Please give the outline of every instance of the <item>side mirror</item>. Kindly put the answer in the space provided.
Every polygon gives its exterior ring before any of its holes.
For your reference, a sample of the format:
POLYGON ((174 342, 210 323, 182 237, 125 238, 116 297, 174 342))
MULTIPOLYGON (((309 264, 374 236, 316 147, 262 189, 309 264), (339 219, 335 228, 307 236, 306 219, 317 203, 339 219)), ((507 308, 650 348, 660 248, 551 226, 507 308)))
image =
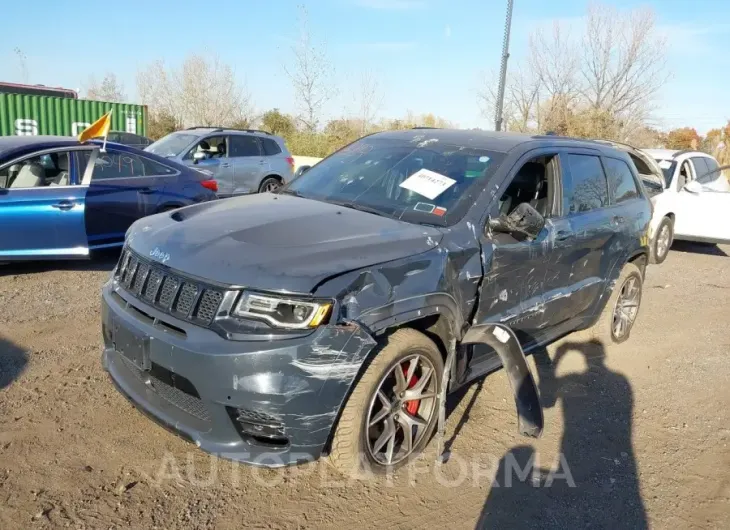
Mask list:
POLYGON ((695 180, 696 181, 691 181, 686 184, 685 185, 683 189, 686 191, 693 193, 699 193, 703 191, 703 187, 700 183, 695 180))
POLYGON ((193 154, 193 161, 196 165, 199 161, 206 159, 206 153, 202 151, 198 151, 194 153, 193 154))
POLYGON ((503 215, 495 219, 490 219, 489 224, 491 230, 497 233, 506 233, 515 236, 522 236, 532 240, 537 237, 544 227, 545 223, 545 218, 528 203, 521 203, 508 215, 503 215))
POLYGON ((301 165, 296 171, 294 175, 294 179, 299 177, 311 168, 311 166, 307 165, 301 165))

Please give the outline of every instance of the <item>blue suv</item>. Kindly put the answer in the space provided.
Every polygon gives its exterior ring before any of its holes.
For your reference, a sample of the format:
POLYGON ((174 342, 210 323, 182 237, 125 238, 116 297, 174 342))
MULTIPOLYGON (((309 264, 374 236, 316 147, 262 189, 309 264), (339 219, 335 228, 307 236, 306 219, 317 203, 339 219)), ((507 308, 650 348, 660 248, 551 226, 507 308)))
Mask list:
POLYGON ((192 127, 182 131, 171 133, 145 148, 145 150, 200 170, 208 174, 218 182, 218 196, 223 197, 243 194, 274 191, 291 180, 293 176, 294 160, 281 137, 257 130, 244 130, 216 127, 192 127))

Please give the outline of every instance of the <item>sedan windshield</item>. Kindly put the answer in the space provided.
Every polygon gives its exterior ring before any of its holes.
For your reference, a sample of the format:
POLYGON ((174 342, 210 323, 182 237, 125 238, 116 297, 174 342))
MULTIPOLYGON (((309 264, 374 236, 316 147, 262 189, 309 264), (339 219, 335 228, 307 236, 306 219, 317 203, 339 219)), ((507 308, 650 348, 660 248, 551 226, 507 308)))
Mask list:
POLYGON ((178 155, 198 137, 196 135, 181 133, 172 133, 160 139, 146 147, 145 150, 164 157, 174 157, 178 155))
POLYGON ((657 163, 662 170, 667 187, 669 186, 675 170, 677 165, 676 161, 668 160, 656 159, 657 163))
POLYGON ((458 207, 468 202, 466 197, 474 197, 485 185, 504 158, 504 153, 444 143, 435 139, 410 141, 379 136, 370 136, 357 141, 315 165, 281 192, 288 193, 417 223, 442 225, 453 224, 463 215, 465 208, 458 207))

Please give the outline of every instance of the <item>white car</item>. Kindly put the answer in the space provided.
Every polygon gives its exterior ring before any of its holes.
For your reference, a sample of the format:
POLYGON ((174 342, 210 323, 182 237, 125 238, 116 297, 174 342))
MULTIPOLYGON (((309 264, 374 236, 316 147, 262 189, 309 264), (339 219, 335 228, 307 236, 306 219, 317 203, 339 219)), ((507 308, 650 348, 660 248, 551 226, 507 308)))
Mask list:
POLYGON ((663 262, 674 239, 710 243, 730 243, 730 184, 716 160, 709 154, 696 151, 679 151, 659 149, 647 149, 642 152, 652 159, 661 170, 663 175, 663 191, 652 195, 654 213, 650 227, 650 236, 652 243, 653 262, 658 263, 663 262))

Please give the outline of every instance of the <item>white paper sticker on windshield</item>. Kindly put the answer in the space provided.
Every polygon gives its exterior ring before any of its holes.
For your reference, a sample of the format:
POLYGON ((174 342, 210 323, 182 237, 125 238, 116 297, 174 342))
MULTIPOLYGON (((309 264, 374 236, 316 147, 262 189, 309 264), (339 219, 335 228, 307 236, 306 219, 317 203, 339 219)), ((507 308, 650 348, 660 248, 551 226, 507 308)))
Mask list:
POLYGON ((456 181, 450 178, 427 169, 420 169, 400 184, 400 187, 408 189, 431 200, 433 200, 454 184, 456 181))
POLYGON ((667 160, 660 160, 658 164, 661 169, 669 169, 671 166, 671 161, 667 160))

